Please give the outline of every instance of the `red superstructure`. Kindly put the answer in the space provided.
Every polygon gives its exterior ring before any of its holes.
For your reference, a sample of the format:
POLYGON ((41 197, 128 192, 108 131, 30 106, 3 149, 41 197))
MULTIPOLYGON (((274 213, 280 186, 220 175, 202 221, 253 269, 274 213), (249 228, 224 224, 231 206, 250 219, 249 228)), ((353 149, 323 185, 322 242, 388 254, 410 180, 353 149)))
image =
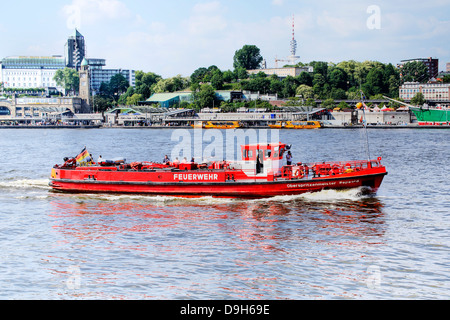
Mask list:
POLYGON ((291 165, 283 165, 283 156, 290 146, 280 143, 246 145, 241 147, 241 161, 217 161, 205 163, 169 163, 165 164, 149 162, 138 162, 130 163, 120 162, 116 163, 109 161, 101 163, 92 163, 81 166, 77 164, 75 159, 67 159, 63 165, 55 165, 51 172, 50 185, 54 190, 69 192, 131 193, 140 194, 163 195, 194 197, 210 196, 219 197, 247 197, 251 198, 266 197, 281 195, 292 195, 329 189, 348 189, 360 187, 369 187, 372 192, 376 192, 387 172, 384 166, 380 163, 381 159, 357 161, 312 163, 308 164, 298 163, 291 165))

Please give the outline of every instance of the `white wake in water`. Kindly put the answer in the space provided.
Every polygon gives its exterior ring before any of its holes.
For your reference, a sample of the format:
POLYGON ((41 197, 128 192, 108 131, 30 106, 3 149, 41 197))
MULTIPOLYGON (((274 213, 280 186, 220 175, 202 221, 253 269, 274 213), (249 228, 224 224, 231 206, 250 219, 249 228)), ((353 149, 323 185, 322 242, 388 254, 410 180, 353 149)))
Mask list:
POLYGON ((260 201, 268 201, 287 202, 297 200, 309 201, 314 202, 336 202, 346 200, 354 201, 358 201, 366 198, 370 196, 365 192, 365 188, 361 187, 362 188, 358 188, 343 190, 331 190, 333 189, 318 191, 320 192, 305 193, 297 195, 276 196, 271 198, 253 200, 257 202, 260 201))
POLYGON ((10 179, 12 180, 0 181, 0 189, 34 189, 32 188, 50 190, 49 184, 49 180, 47 179, 22 179, 14 180, 10 179))
MULTIPOLYGON (((288 202, 298 200, 316 202, 336 202, 345 200, 358 201, 370 197, 363 188, 357 188, 345 190, 323 190, 319 192, 310 193, 306 193, 298 195, 289 195, 258 199, 251 200, 247 199, 231 198, 217 198, 208 196, 196 198, 187 198, 171 196, 160 196, 133 194, 77 194, 76 197, 93 199, 101 201, 110 202, 136 201, 143 202, 150 202, 155 205, 160 205, 162 206, 170 204, 189 203, 194 203, 204 205, 224 204, 228 203, 245 201, 246 202, 265 202, 269 201, 282 202, 288 202)), ((50 191, 49 183, 49 179, 12 179, 0 181, 0 190, 26 190, 33 189, 50 191)))
POLYGON ((184 203, 185 204, 189 203, 210 205, 215 204, 219 204, 228 203, 234 201, 234 199, 222 198, 216 198, 208 196, 202 197, 196 197, 192 198, 188 197, 164 196, 147 195, 133 194, 85 194, 84 197, 94 198, 101 201, 110 202, 136 201, 141 202, 149 202, 155 205, 160 205, 184 203))

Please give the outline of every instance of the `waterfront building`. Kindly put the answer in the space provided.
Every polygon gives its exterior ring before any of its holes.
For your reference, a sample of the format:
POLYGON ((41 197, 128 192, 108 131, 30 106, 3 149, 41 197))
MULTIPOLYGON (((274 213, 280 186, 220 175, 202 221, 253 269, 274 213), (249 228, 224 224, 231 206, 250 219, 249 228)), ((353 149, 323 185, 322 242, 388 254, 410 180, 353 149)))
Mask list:
POLYGON ((91 69, 90 74, 90 82, 91 90, 94 94, 100 91, 101 83, 109 83, 112 77, 120 73, 129 83, 129 85, 135 87, 135 70, 115 69, 91 69))
MULTIPOLYGON (((193 95, 191 91, 178 91, 180 92, 166 93, 157 93, 153 94, 150 98, 142 102, 142 104, 147 105, 152 105, 159 104, 161 108, 169 108, 178 105, 182 102, 192 103, 194 99, 193 95)), ((230 101, 230 102, 243 100, 245 97, 242 91, 237 91, 219 90, 215 92, 215 100, 218 101, 230 101)))
POLYGON ((169 108, 180 103, 184 101, 190 103, 193 101, 193 97, 192 92, 175 92, 171 93, 155 93, 142 104, 149 105, 154 105, 159 104, 161 108, 169 108))
POLYGON ((90 91, 94 94, 99 93, 100 89, 102 83, 109 83, 112 77, 117 74, 121 74, 129 83, 129 85, 134 87, 136 82, 135 77, 135 70, 117 69, 103 69, 104 66, 106 66, 106 59, 90 58, 86 58, 87 65, 89 66, 89 73, 90 91))
POLYGON ((429 83, 409 82, 405 82, 399 89, 399 94, 400 98, 406 101, 410 101, 418 92, 422 93, 426 101, 438 103, 450 103, 450 83, 433 82, 429 83))
POLYGON ((40 98, 36 98, 24 98, 2 99, 0 101, 0 123, 12 121, 22 122, 27 121, 32 121, 39 122, 52 116, 53 115, 60 115, 68 112, 74 114, 78 114, 83 112, 81 101, 81 99, 77 97, 40 98))
POLYGON ((65 61, 63 57, 59 56, 43 56, 39 57, 29 56, 14 56, 4 58, 0 64, 1 69, 0 76, 0 80, 3 84, 4 89, 14 88, 15 89, 19 88, 23 90, 30 89, 45 88, 43 89, 54 88, 62 91, 64 89, 57 86, 57 85, 53 78, 57 70, 64 69, 65 67, 65 61))
POLYGON ((439 73, 439 59, 435 59, 431 57, 427 58, 417 58, 413 59, 401 60, 400 64, 398 66, 400 69, 400 75, 402 75, 401 73, 401 69, 404 64, 410 62, 422 62, 427 66, 428 70, 428 79, 419 79, 422 81, 426 81, 433 78, 436 78, 439 73))
POLYGON ((53 93, 64 92, 64 88, 57 86, 54 78, 56 71, 67 67, 80 71, 82 62, 86 59, 89 66, 90 74, 89 73, 90 93, 95 94, 99 91, 100 87, 103 82, 108 83, 113 76, 120 73, 129 81, 130 86, 135 86, 135 71, 122 69, 104 69, 106 64, 105 59, 100 59, 86 58, 86 46, 84 37, 75 29, 74 34, 69 37, 65 45, 65 57, 59 55, 38 57, 34 56, 21 56, 7 57, 0 61, 0 82, 5 90, 12 89, 19 90, 25 92, 32 91, 26 89, 44 89, 46 95, 53 93))
POLYGON ((74 69, 79 70, 82 62, 86 55, 86 46, 84 36, 80 34, 76 28, 74 34, 69 37, 65 45, 65 56, 66 66, 74 69))
POLYGON ((378 111, 370 111, 368 110, 364 113, 360 110, 342 111, 332 110, 330 119, 328 123, 339 126, 354 124, 354 125, 363 123, 364 118, 368 125, 372 126, 375 125, 393 125, 398 126, 407 125, 412 123, 411 113, 407 111, 385 111, 378 109, 378 111))
POLYGON ((257 73, 262 72, 269 76, 276 74, 275 75, 280 78, 286 78, 287 76, 296 77, 300 75, 303 72, 313 73, 314 69, 312 66, 306 66, 302 67, 295 67, 277 68, 255 69, 251 70, 247 70, 248 74, 252 75, 253 74, 259 74, 257 73))

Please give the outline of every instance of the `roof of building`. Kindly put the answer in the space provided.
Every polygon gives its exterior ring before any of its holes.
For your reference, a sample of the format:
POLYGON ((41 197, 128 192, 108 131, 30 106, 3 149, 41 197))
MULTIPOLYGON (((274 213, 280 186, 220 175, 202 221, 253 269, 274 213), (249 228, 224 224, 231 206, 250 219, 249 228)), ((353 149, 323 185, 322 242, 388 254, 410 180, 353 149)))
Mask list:
POLYGON ((75 27, 74 33, 70 36, 73 38, 84 38, 84 37, 75 27))
POLYGON ((65 59, 60 56, 10 56, 12 57, 7 57, 2 60, 2 65, 6 68, 19 69, 23 68, 30 69, 38 68, 51 69, 57 69, 65 67, 65 59))
POLYGON ((140 107, 138 106, 128 107, 122 106, 124 107, 118 107, 108 111, 105 113, 115 113, 117 112, 121 114, 128 114, 147 113, 163 113, 167 112, 167 108, 158 108, 140 107))
POLYGON ((178 97, 183 96, 188 96, 192 94, 191 92, 174 92, 172 93, 157 93, 153 94, 150 98, 145 101, 148 102, 160 102, 169 101, 178 97))

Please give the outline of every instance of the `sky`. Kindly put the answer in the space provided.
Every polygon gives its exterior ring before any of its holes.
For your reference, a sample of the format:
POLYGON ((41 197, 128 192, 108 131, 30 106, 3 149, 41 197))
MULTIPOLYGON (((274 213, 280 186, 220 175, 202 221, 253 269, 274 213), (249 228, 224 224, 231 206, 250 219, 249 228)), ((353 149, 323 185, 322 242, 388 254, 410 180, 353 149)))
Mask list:
POLYGON ((85 37, 88 57, 106 59, 106 68, 117 68, 139 70, 156 73, 166 78, 178 75, 189 76, 198 68, 215 65, 224 71, 233 69, 233 55, 246 44, 258 46, 267 63, 267 67, 276 67, 275 59, 286 59, 290 54, 293 17, 295 22, 295 38, 298 44, 296 55, 300 57, 299 62, 322 61, 337 63, 348 60, 364 61, 370 60, 396 64, 405 59, 434 57, 439 59, 441 71, 445 70, 446 63, 450 61, 450 0, 409 1, 343 0, 167 0, 42 0, 38 1, 19 0, 2 3, 0 25, 0 59, 9 56, 41 56, 64 55, 64 44, 75 28, 85 37))

